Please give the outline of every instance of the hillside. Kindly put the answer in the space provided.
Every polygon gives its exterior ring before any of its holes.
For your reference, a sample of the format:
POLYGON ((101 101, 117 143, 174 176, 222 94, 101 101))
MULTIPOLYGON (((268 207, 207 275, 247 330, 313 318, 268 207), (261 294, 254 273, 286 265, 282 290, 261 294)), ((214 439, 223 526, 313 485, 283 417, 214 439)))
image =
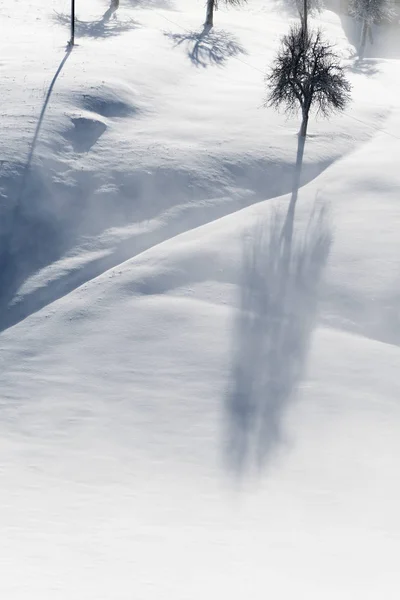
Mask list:
POLYGON ((262 107, 265 92, 263 77, 292 15, 282 4, 254 0, 241 10, 218 10, 213 34, 205 41, 198 37, 204 17, 203 0, 125 0, 112 18, 103 18, 108 2, 89 0, 78 7, 77 46, 66 55, 68 0, 10 2, 0 1, 0 20, 6 24, 1 66, 2 118, 1 155, 2 269, 0 360, 1 441, 0 558, 5 567, 0 583, 2 598, 82 598, 86 600, 242 598, 372 600, 397 598, 397 554, 400 536, 395 458, 399 449, 400 358, 398 152, 400 142, 399 65, 393 49, 379 43, 377 56, 357 61, 346 18, 326 9, 314 20, 340 48, 353 87, 351 106, 328 121, 311 119, 295 225, 291 275, 285 283, 277 246, 291 187, 298 122, 262 107))

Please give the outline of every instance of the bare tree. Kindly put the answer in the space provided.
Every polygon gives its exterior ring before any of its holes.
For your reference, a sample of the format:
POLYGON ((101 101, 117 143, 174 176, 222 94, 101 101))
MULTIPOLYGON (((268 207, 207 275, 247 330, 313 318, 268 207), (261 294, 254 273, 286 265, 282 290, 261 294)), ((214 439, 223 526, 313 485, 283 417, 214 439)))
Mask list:
POLYGON ((364 53, 368 36, 372 44, 373 42, 372 25, 385 21, 393 20, 395 13, 392 0, 350 0, 349 5, 349 10, 350 14, 362 23, 360 43, 360 48, 359 50, 361 57, 364 53))
POLYGON ((338 56, 331 45, 324 40, 320 31, 312 31, 305 36, 301 26, 295 25, 290 30, 282 39, 281 47, 266 78, 267 85, 269 90, 265 105, 277 108, 283 105, 287 112, 297 112, 300 107, 302 114, 302 123, 299 136, 305 137, 307 132, 308 120, 311 108, 315 108, 321 114, 328 116, 332 111, 344 109, 350 98, 350 85, 346 78, 338 56))
POLYGON ((334 51, 333 46, 325 41, 320 31, 313 31, 305 33, 302 26, 294 25, 282 39, 281 47, 266 78, 268 90, 265 106, 271 106, 275 108, 285 107, 286 112, 297 113, 300 108, 302 115, 302 119, 298 142, 296 165, 289 211, 287 221, 288 233, 287 238, 290 244, 295 207, 297 199, 310 111, 312 109, 326 117, 332 112, 343 110, 349 101, 351 87, 346 77, 338 55, 334 51))
POLYGON ((206 16, 205 27, 209 28, 209 29, 213 27, 214 23, 214 10, 218 10, 219 2, 222 1, 227 5, 235 6, 239 6, 248 0, 207 0, 206 16))

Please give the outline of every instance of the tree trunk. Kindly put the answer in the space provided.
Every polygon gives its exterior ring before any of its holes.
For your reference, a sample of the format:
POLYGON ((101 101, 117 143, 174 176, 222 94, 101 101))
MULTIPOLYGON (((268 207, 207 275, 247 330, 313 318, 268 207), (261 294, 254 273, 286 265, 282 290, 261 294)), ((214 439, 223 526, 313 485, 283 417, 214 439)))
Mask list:
POLYGON ((207 8, 205 26, 212 28, 213 26, 214 10, 215 4, 215 0, 207 0, 207 8))
POLYGON ((307 39, 308 29, 308 0, 302 0, 302 3, 301 1, 297 3, 300 20, 301 25, 305 39, 307 39))
POLYGON ((365 50, 367 35, 368 26, 366 21, 363 21, 361 34, 360 45, 360 49, 359 51, 360 57, 363 57, 365 50))
POLYGON ((301 138, 302 137, 305 138, 307 134, 308 123, 309 115, 309 108, 305 108, 303 112, 302 122, 301 125, 299 134, 301 138))
POLYGON ((303 5, 303 28, 305 40, 307 40, 308 30, 308 0, 304 0, 303 5))
POLYGON ((283 252, 285 269, 289 270, 293 233, 295 209, 297 201, 301 175, 308 123, 309 113, 309 109, 305 108, 303 112, 303 118, 300 131, 298 137, 298 141, 296 163, 291 198, 284 226, 283 252))
POLYGON ((373 35, 372 26, 373 25, 369 24, 368 29, 368 34, 369 40, 372 46, 374 44, 374 40, 373 35))
POLYGON ((70 47, 74 46, 75 40, 75 0, 71 0, 71 36, 69 44, 70 47))
MULTIPOLYGON (((296 163, 291 197, 286 223, 289 235, 290 240, 292 236, 294 214, 297 201, 301 175, 302 169, 303 160, 306 137, 300 133, 298 137, 298 141, 296 163)), ((302 129, 304 122, 303 120, 302 129)), ((304 126, 307 128, 307 125, 304 126)))

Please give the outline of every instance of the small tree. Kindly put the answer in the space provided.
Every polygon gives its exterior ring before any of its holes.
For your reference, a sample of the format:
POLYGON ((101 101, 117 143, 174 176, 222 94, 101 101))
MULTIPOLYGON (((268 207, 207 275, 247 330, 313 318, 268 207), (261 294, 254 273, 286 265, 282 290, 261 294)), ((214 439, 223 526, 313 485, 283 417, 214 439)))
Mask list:
POLYGON ((386 20, 391 21, 394 17, 395 13, 392 0, 350 0, 349 5, 349 10, 350 14, 362 23, 360 43, 360 50, 359 50, 361 57, 364 53, 368 35, 371 43, 373 43, 372 29, 372 25, 386 20))
POLYGON ((349 100, 351 87, 346 78, 338 56, 331 45, 324 41, 320 31, 312 32, 305 35, 301 26, 296 25, 291 27, 290 32, 283 37, 281 47, 267 76, 266 80, 269 90, 265 105, 277 108, 283 105, 287 112, 296 112, 301 108, 302 116, 302 122, 300 132, 301 137, 306 137, 310 108, 315 108, 317 112, 325 116, 336 110, 343 110, 349 100))
MULTIPOLYGON (((218 9, 218 5, 221 0, 207 0, 206 16, 205 27, 209 28, 209 29, 213 27, 214 23, 214 11, 218 9)), ((244 4, 248 0, 222 0, 226 5, 237 6, 244 4)))
POLYGON ((300 108, 302 115, 302 120, 299 134, 296 165, 289 212, 291 223, 287 225, 292 228, 295 205, 297 198, 310 110, 314 109, 327 118, 331 112, 343 110, 350 99, 350 93, 351 87, 346 78, 338 56, 331 45, 324 40, 321 31, 309 31, 305 33, 302 26, 294 25, 282 39, 281 47, 266 78, 268 93, 265 105, 277 108, 284 106, 286 112, 297 113, 300 108))

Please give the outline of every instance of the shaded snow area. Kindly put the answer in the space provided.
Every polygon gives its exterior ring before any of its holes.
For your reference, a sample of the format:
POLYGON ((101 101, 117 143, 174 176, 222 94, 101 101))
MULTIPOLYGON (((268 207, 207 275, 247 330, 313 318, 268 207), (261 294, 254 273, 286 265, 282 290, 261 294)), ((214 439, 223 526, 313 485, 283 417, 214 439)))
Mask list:
POLYGON ((204 34, 205 0, 122 0, 114 12, 106 0, 77 0, 76 46, 67 50, 70 0, 0 0, 1 44, 0 253, 0 597, 9 600, 205 600, 266 600, 397 600, 399 595, 400 495, 396 466, 400 450, 400 166, 400 54, 395 35, 380 29, 364 60, 357 59, 355 24, 332 6, 311 19, 338 48, 352 85, 352 101, 344 113, 310 120, 288 269, 282 254, 282 232, 292 184, 299 121, 265 108, 264 75, 294 14, 284 2, 253 0, 241 9, 219 6, 212 31, 204 34))

